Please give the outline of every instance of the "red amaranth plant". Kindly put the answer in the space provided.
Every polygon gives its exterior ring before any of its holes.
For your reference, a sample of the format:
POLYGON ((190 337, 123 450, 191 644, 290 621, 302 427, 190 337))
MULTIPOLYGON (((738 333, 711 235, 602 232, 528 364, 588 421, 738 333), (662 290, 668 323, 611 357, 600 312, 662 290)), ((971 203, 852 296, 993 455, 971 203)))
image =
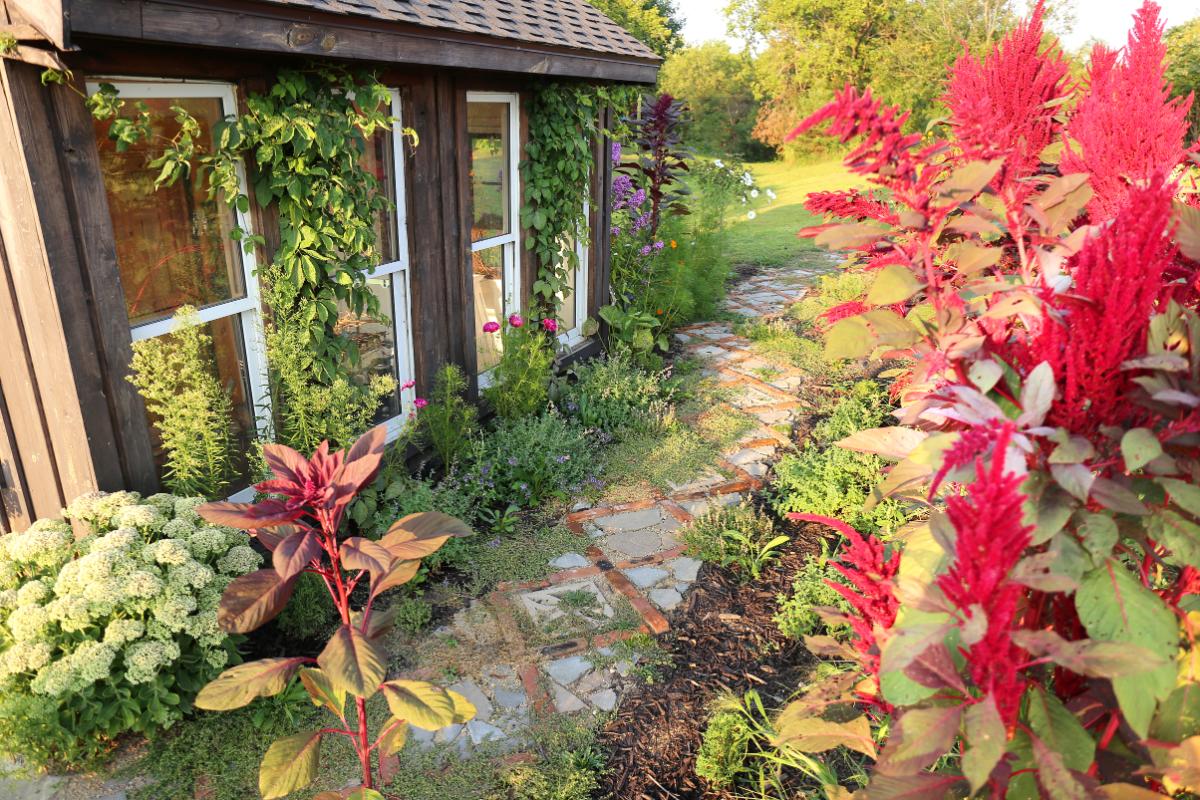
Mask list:
MULTIPOLYGON (((227 711, 282 692, 297 673, 313 702, 331 712, 338 721, 331 727, 304 731, 274 742, 266 752, 260 769, 259 788, 265 800, 284 797, 310 784, 317 776, 321 741, 327 735, 347 738, 358 757, 362 772, 362 787, 352 796, 357 800, 384 800, 374 788, 373 759, 395 754, 404 744, 409 724, 429 731, 469 720, 476 711, 463 696, 425 682, 386 678, 388 658, 379 641, 392 627, 395 612, 375 608, 380 595, 414 578, 422 558, 438 550, 450 537, 471 534, 465 523, 436 512, 409 515, 395 522, 379 541, 341 535, 344 511, 379 471, 386 440, 386 426, 379 426, 361 437, 348 451, 330 453, 327 441, 308 459, 284 445, 265 445, 263 456, 275 477, 255 487, 270 497, 257 503, 212 502, 198 508, 198 514, 212 523, 248 530, 272 555, 272 566, 233 580, 220 601, 219 624, 231 633, 249 633, 275 617, 290 600, 296 580, 305 572, 319 575, 331 593, 341 624, 318 657, 288 657, 261 659, 228 669, 198 693, 197 708, 227 711), (366 704, 374 694, 382 692, 392 716, 375 735, 370 733, 366 704), (351 596, 364 588, 366 600, 354 609, 351 596), (353 697, 354 715, 347 714, 346 697, 353 697)), ((319 798, 342 797, 325 792, 319 798)))
POLYGON ((1021 23, 999 44, 981 59, 967 50, 954 65, 944 98, 955 133, 955 143, 965 157, 975 159, 1005 158, 1005 166, 999 177, 1002 182, 1011 185, 1035 172, 1041 162, 1040 153, 1054 141, 1061 127, 1055 117, 1072 88, 1069 73, 1069 63, 1055 43, 1044 47, 1044 0, 1039 0, 1030 17, 1021 23))
POLYGON ((1100 44, 1094 48, 1088 75, 1088 91, 1069 121, 1061 167, 1064 173, 1087 173, 1094 193, 1087 210, 1094 222, 1110 218, 1120 210, 1130 189, 1158 175, 1167 177, 1186 157, 1187 118, 1194 97, 1171 98, 1171 86, 1165 81, 1166 51, 1159 5, 1146 0, 1136 14, 1126 47, 1120 54, 1100 44))

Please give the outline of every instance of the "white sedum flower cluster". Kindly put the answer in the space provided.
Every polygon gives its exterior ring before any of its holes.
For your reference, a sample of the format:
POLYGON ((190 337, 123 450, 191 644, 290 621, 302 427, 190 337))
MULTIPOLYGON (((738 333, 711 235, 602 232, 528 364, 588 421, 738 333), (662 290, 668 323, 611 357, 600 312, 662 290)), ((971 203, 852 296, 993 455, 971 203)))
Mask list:
POLYGON ((162 684, 164 691, 178 691, 176 671, 192 669, 187 685, 201 685, 224 666, 228 658, 227 637, 217 624, 218 600, 231 579, 261 567, 261 559, 244 532, 208 524, 195 513, 203 498, 179 498, 163 493, 144 498, 133 492, 91 493, 76 499, 63 513, 82 531, 80 536, 64 521, 39 520, 26 532, 0 537, 0 696, 22 694, 65 699, 95 685, 99 694, 112 687, 162 684))

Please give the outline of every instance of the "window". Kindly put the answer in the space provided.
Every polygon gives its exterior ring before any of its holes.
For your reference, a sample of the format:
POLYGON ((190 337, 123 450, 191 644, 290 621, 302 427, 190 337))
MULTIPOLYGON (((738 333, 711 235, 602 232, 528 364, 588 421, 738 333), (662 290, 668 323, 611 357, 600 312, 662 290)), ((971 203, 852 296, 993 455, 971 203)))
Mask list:
MULTIPOLYGON (((559 341, 568 348, 575 348, 584 341, 583 328, 588 316, 588 299, 589 279, 588 262, 590 254, 588 241, 585 237, 582 241, 575 242, 574 247, 577 258, 577 264, 568 277, 568 288, 560 294, 560 305, 558 314, 560 327, 559 341)), ((590 203, 585 200, 583 210, 585 219, 590 220, 590 203)))
MULTIPOLYGON (((376 375, 391 375, 401 387, 412 380, 413 358, 410 328, 409 261, 404 188, 404 144, 401 120, 401 101, 398 91, 392 90, 391 112, 396 121, 393 131, 377 134, 367 145, 363 165, 379 180, 380 188, 394 204, 394 210, 383 213, 377 224, 377 240, 382 262, 368 276, 368 286, 379 300, 379 318, 358 318, 343 303, 337 328, 341 334, 352 337, 358 346, 360 358, 356 377, 365 381, 376 375)), ((407 412, 415 399, 415 391, 410 386, 383 403, 375 421, 388 423, 389 440, 401 434, 407 412)))
POLYGON ((516 94, 469 92, 467 130, 469 143, 468 170, 471 181, 472 220, 471 239, 477 370, 481 386, 488 385, 488 371, 498 363, 502 345, 499 334, 482 333, 482 326, 489 321, 501 322, 504 317, 520 310, 520 294, 517 252, 520 193, 518 173, 519 103, 516 94))
MULTIPOLYGON (((112 79, 126 103, 125 113, 136 114, 135 103, 144 102, 151 114, 153 137, 120 153, 108 136, 109 122, 95 121, 95 134, 115 237, 117 262, 133 341, 169 334, 173 325, 172 314, 183 305, 193 305, 213 342, 212 368, 231 395, 234 408, 234 428, 243 454, 268 417, 269 397, 259 319, 259 302, 253 253, 246 253, 229 235, 236 225, 249 233, 249 219, 219 200, 209 199, 206 187, 195 171, 180 178, 173 186, 154 189, 155 171, 147 166, 163 138, 171 138, 180 130, 171 106, 183 106, 200 124, 197 147, 211 150, 213 126, 236 111, 233 89, 228 84, 193 82, 137 82, 112 79)), ((89 84, 89 91, 97 91, 97 84, 89 84)))

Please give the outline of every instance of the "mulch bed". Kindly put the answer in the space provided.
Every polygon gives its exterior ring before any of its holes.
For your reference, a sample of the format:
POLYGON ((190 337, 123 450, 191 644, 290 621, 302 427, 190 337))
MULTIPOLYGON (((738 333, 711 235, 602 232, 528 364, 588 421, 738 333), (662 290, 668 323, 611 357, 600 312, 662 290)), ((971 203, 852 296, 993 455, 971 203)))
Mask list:
POLYGON ((727 798, 733 796, 710 788, 694 772, 695 760, 713 701, 722 694, 757 690, 769 707, 785 704, 817 661, 801 644, 782 636, 772 619, 777 610, 777 594, 790 593, 793 577, 808 554, 818 551, 822 533, 818 527, 783 524, 779 526, 793 535, 793 541, 760 580, 741 585, 733 573, 706 565, 684 604, 671 613, 672 629, 658 641, 673 658, 674 669, 658 683, 644 686, 623 700, 614 718, 601 733, 600 744, 610 753, 604 789, 618 800, 679 800, 727 798))

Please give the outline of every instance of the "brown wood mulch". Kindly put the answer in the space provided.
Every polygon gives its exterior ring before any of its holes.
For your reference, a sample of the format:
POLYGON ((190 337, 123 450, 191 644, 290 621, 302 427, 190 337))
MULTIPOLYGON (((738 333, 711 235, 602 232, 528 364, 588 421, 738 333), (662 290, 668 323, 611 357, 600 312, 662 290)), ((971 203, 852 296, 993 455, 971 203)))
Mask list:
POLYGON ((773 620, 779 593, 790 594, 793 577, 803 564, 804 556, 818 550, 821 533, 808 525, 792 527, 793 541, 759 580, 742 585, 733 573, 705 564, 687 600, 671 614, 672 629, 658 641, 672 657, 674 667, 656 683, 643 686, 624 699, 611 722, 601 732, 600 743, 610 755, 601 796, 624 800, 711 800, 733 796, 711 788, 694 771, 696 757, 713 702, 724 693, 740 696, 749 689, 757 690, 768 707, 782 706, 817 662, 802 645, 781 635, 773 620))

